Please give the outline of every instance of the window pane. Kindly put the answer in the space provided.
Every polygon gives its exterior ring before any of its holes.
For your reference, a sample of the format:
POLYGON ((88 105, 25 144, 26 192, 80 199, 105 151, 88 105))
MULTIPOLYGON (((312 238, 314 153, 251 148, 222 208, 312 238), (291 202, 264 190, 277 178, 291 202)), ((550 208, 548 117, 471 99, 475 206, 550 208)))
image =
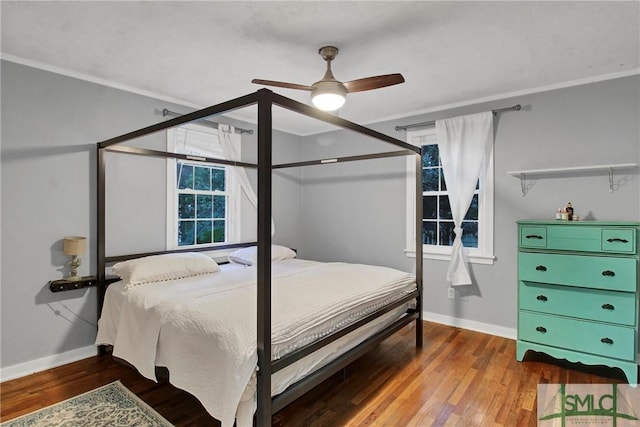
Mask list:
POLYGON ((436 233, 437 227, 437 223, 429 221, 422 221, 422 243, 429 245, 437 245, 437 237, 436 233))
POLYGON ((455 235, 454 230, 454 226, 453 222, 440 222, 439 226, 440 240, 439 244, 442 246, 452 246, 455 235))
POLYGON ((193 245, 194 243, 194 221, 178 221, 178 246, 193 245))
POLYGON ((423 219, 437 219, 437 196, 423 196, 423 219))
POLYGON ((197 223, 197 237, 196 244, 200 244, 212 243, 212 221, 202 221, 198 220, 197 223))
POLYGON ((193 194, 184 194, 178 194, 178 218, 182 219, 187 218, 195 218, 195 198, 193 194))
POLYGON ((213 196, 209 195, 204 195, 198 194, 196 199, 197 201, 197 218, 199 219, 212 218, 213 210, 213 196))
POLYGON ((224 242, 225 240, 225 225, 226 221, 222 220, 215 220, 217 221, 213 221, 214 226, 213 233, 213 242, 224 242))
POLYGON ((213 196, 213 218, 224 218, 227 216, 225 215, 226 209, 225 210, 226 203, 226 197, 224 196, 213 196))
POLYGON ((219 191, 225 191, 225 175, 226 171, 225 169, 213 168, 212 171, 212 190, 214 191, 218 190, 219 191))
POLYGON ((453 219, 450 204, 449 199, 447 195, 440 195, 442 196, 438 196, 439 200, 439 219, 453 219))
POLYGON ((211 191, 211 175, 209 167, 195 167, 195 174, 194 189, 196 190, 211 191))
POLYGON ((423 169, 422 174, 422 191, 438 191, 439 168, 426 168, 428 169, 423 169))
POLYGON ((462 226, 463 232, 462 241, 464 247, 469 247, 478 248, 478 222, 463 222, 462 226))
POLYGON ((467 221, 471 220, 476 221, 478 220, 478 196, 479 195, 475 194, 472 200, 469 208, 465 216, 464 220, 467 221))
POLYGON ((438 148, 437 144, 429 144, 431 145, 422 146, 422 161, 423 167, 438 166, 439 164, 439 155, 438 148))
POLYGON ((181 189, 193 189, 193 166, 187 165, 181 164, 183 163, 178 163, 178 171, 179 175, 178 188, 181 189))
POLYGON ((441 191, 446 191, 446 183, 444 175, 443 170, 444 169, 440 168, 440 179, 441 191))

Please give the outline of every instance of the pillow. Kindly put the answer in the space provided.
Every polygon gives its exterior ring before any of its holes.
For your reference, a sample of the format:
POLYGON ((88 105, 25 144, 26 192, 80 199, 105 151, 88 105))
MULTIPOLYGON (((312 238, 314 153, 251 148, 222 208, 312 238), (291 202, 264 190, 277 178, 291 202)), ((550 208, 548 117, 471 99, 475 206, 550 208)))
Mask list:
POLYGON ((125 288, 129 289, 134 286, 157 281, 164 281, 212 273, 220 271, 218 264, 210 257, 200 253, 186 252, 182 253, 156 255, 130 260, 118 263, 112 266, 112 271, 116 274, 120 276, 125 283, 125 288))
MULTIPOLYGON (((227 257, 231 263, 241 264, 250 266, 257 263, 257 245, 236 250, 227 257)), ((277 245, 272 245, 271 252, 271 260, 276 261, 296 258, 296 253, 289 248, 277 245)))

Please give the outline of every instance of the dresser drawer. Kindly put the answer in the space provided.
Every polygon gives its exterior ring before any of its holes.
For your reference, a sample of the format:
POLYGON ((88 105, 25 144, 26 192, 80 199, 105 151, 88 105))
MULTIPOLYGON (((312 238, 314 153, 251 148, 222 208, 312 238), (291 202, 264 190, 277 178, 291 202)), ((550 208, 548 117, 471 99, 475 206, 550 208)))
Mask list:
POLYGON ((522 226, 520 229, 520 247, 541 248, 545 248, 547 244, 546 231, 546 227, 542 226, 522 226))
POLYGON ((518 258, 519 279, 523 281, 602 289, 635 292, 637 281, 637 261, 632 258, 604 257, 575 255, 536 253, 520 252, 518 258))
POLYGON ((547 229, 547 249, 576 251, 589 252, 601 252, 602 229, 598 227, 593 227, 573 225, 563 225, 550 225, 547 229))
POLYGON ((588 290, 582 288, 534 283, 520 281, 518 296, 520 309, 592 320, 634 326, 636 322, 636 298, 635 293, 625 292, 606 291, 594 289, 588 290))
POLYGON ((636 231, 633 229, 602 229, 602 250, 606 252, 625 253, 634 254, 636 251, 636 231))
POLYGON ((542 344, 625 360, 635 360, 635 329, 622 326, 618 326, 541 314, 519 311, 518 339, 542 344))

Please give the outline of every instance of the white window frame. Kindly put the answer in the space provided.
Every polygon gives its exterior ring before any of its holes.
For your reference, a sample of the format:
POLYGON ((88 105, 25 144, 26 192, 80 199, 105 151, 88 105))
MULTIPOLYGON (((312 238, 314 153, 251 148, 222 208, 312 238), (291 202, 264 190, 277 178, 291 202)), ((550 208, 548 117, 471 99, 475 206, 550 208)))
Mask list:
MULTIPOLYGON (((465 254, 471 263, 492 265, 495 259, 494 250, 494 150, 492 144, 490 154, 481 171, 480 178, 480 190, 478 196, 478 248, 464 248, 465 254)), ((415 216, 416 190, 416 173, 422 173, 416 171, 416 162, 414 156, 407 156, 407 196, 406 245, 405 254, 409 257, 415 257, 415 232, 416 220, 415 216)), ((417 146, 428 145, 432 143, 437 143, 436 127, 422 129, 407 132, 407 143, 417 146), (420 140, 426 138, 428 142, 421 144, 420 140)), ((451 246, 423 245, 423 259, 451 260, 451 246)))
MULTIPOLYGON (((238 180, 234 176, 227 165, 216 165, 211 163, 194 161, 188 161, 187 164, 214 166, 226 168, 226 190, 228 194, 227 204, 225 242, 211 243, 210 246, 224 245, 241 241, 241 206, 242 190, 238 180)), ((166 245, 166 249, 184 249, 202 247, 206 244, 197 244, 186 246, 178 246, 178 215, 177 211, 178 201, 176 166, 178 159, 167 158, 167 176, 166 245)), ((219 135, 218 129, 212 127, 193 124, 187 124, 180 127, 190 130, 206 133, 217 139, 219 135)), ((176 129, 172 128, 167 131, 167 151, 173 153, 175 148, 176 129)), ((237 154, 241 153, 240 141, 235 139, 237 154)), ((225 256, 219 250, 215 255, 225 256)), ((217 157, 213 154, 206 157, 217 157)), ((215 151, 223 152, 221 148, 215 151)))

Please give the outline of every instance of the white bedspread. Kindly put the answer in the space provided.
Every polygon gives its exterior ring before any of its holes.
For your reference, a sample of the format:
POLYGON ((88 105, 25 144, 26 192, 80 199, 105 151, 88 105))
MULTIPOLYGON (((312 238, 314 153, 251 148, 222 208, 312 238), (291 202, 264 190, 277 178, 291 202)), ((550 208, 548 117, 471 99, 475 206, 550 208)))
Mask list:
MULTIPOLYGON (((193 278, 147 284, 127 290, 112 285, 108 291, 99 325, 96 344, 113 344, 113 354, 131 363, 147 378, 155 379, 154 366, 165 366, 169 369, 171 383, 190 392, 199 399, 210 414, 222 422, 223 427, 232 426, 241 400, 252 394, 255 386, 252 382, 257 364, 256 339, 256 306, 255 267, 244 267, 193 278), (119 309, 111 306, 118 303, 108 295, 119 291, 126 301, 119 309)), ((384 304, 415 289, 414 277, 410 274, 383 267, 338 263, 322 263, 300 260, 288 260, 272 263, 272 335, 273 357, 278 359, 287 353, 362 317, 384 304)), ((273 381, 273 394, 283 391, 291 381, 273 381)), ((238 425, 249 423, 251 418, 246 409, 244 414, 238 413, 238 425)), ((282 371, 305 370, 295 364, 282 371)), ((331 357, 327 352, 323 359, 331 357)))

